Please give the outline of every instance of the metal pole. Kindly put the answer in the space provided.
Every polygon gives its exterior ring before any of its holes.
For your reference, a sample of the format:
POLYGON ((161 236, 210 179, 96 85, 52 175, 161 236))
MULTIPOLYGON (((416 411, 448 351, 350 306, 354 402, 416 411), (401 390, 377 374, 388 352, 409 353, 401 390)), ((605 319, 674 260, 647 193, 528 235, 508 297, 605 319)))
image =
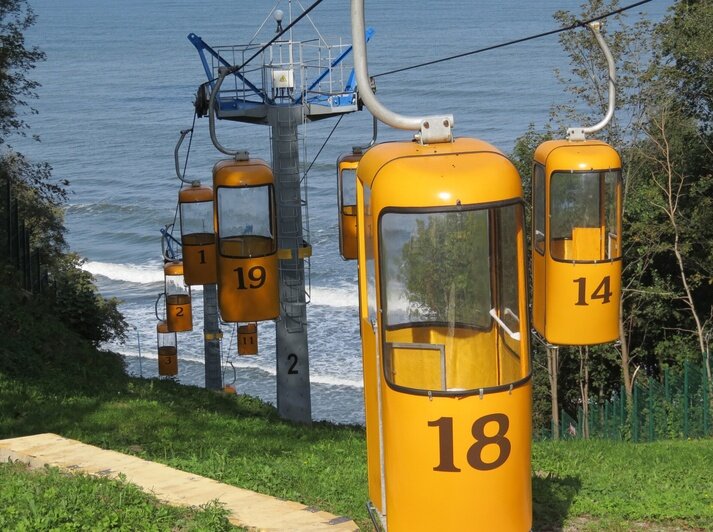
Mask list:
POLYGON ((6 184, 6 199, 5 203, 6 207, 5 209, 6 215, 6 229, 7 233, 6 237, 7 251, 6 249, 7 257, 11 257, 12 245, 12 211, 11 188, 10 180, 6 172, 2 168, 1 172, 6 184))
POLYGON ((301 423, 311 424, 311 405, 308 349, 304 260, 299 253, 304 247, 302 216, 303 201, 301 195, 299 161, 298 127, 302 119, 302 109, 300 105, 268 105, 268 121, 271 127, 273 164, 276 189, 278 247, 283 257, 280 261, 280 316, 276 322, 276 384, 278 413, 282 418, 301 423))
POLYGON ((639 420, 638 416, 639 408, 639 387, 635 383, 633 391, 633 408, 631 413, 632 427, 632 432, 633 440, 635 443, 639 441, 639 420))
POLYGON ((142 354, 141 350, 140 333, 138 327, 134 326, 137 336, 137 341, 139 360, 140 377, 142 378, 143 377, 142 370, 142 354))
POLYGON ((625 415, 625 403, 627 402, 626 397, 626 392, 625 387, 623 384, 620 389, 620 421, 619 425, 620 439, 621 439, 625 425, 626 416, 625 415))
POLYGON ((654 391, 653 380, 649 385, 648 401, 649 405, 649 440, 650 442, 654 441, 654 406, 653 395, 654 391))
POLYGON ((709 430, 708 426, 709 422, 709 408, 710 408, 708 396, 709 386, 708 376, 707 373, 707 369, 704 362, 702 367, 703 399, 703 436, 707 438, 709 430))
POLYGON ((208 285, 203 285, 204 331, 204 355, 205 377, 205 387, 208 389, 219 390, 223 388, 222 379, 222 372, 220 356, 220 333, 217 294, 217 284, 210 284, 208 285))
POLYGON ((689 433, 689 367, 688 360, 684 360, 684 396, 683 400, 684 410, 684 437, 688 439, 689 433))

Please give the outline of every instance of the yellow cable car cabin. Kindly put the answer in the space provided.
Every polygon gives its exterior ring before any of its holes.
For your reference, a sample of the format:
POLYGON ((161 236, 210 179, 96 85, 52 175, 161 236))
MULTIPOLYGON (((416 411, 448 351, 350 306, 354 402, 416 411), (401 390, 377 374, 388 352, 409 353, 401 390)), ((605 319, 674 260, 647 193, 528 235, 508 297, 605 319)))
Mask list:
POLYGON ((483 141, 459 138, 451 143, 424 145, 414 142, 383 143, 372 148, 361 159, 357 172, 357 201, 359 248, 360 326, 362 336, 370 508, 389 532, 449 530, 531 530, 532 519, 530 451, 531 441, 531 381, 522 189, 519 174, 502 153, 483 141))
POLYGON ((213 169, 217 239, 218 287, 219 308, 222 319, 227 322, 251 322, 274 319, 279 316, 279 287, 273 175, 268 163, 258 159, 240 160, 220 160, 213 169))
POLYGON ((339 238, 340 254, 344 260, 352 260, 357 259, 358 248, 357 237, 356 188, 356 170, 362 156, 362 152, 354 152, 340 157, 337 162, 337 179, 339 218, 339 238))
POLYGON ((533 327, 547 342, 557 345, 590 345, 614 341, 619 338, 618 324, 621 294, 621 160, 616 151, 606 143, 594 140, 580 141, 555 140, 542 143, 535 152, 533 178, 533 222, 532 251, 533 286, 533 327))
POLYGON ((181 230, 181 238, 185 280, 188 285, 204 285, 217 283, 213 204, 213 190, 196 182, 190 187, 181 189, 179 193, 179 206, 181 230))
POLYGON ((190 286, 185 283, 183 262, 169 262, 164 265, 164 269, 167 327, 170 332, 183 332, 192 330, 192 317, 191 294, 190 286))
POLYGON ((242 325, 238 327, 238 354, 241 356, 257 355, 258 351, 258 344, 257 323, 247 323, 249 324, 242 325))
POLYGON ((177 344, 176 333, 169 331, 166 321, 159 321, 156 328, 157 332, 158 364, 158 372, 160 376, 173 376, 177 375, 177 344))

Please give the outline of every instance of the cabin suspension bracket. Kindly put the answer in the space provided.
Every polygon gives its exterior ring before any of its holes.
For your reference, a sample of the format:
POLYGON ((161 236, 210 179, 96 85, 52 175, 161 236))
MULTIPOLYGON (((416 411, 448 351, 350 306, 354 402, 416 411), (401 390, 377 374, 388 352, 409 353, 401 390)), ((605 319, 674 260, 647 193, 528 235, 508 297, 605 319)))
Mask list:
POLYGON ((445 115, 443 116, 435 116, 425 117, 421 122, 420 131, 416 133, 415 138, 419 143, 424 144, 450 142, 454 141, 452 131, 454 120, 452 115, 445 115))

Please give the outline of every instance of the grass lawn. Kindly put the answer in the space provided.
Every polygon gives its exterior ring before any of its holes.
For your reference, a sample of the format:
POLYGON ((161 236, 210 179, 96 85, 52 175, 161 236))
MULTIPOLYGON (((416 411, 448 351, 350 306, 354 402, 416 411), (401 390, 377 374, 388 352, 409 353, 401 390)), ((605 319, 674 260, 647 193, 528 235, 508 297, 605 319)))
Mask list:
POLYGON ((130 484, 121 481, 63 473, 56 469, 48 468, 38 471, 29 470, 24 464, 0 464, 0 530, 25 530, 29 531, 50 530, 133 530, 174 532, 207 530, 216 531, 241 530, 227 522, 227 512, 216 505, 199 508, 174 507, 161 504, 154 498, 130 484))

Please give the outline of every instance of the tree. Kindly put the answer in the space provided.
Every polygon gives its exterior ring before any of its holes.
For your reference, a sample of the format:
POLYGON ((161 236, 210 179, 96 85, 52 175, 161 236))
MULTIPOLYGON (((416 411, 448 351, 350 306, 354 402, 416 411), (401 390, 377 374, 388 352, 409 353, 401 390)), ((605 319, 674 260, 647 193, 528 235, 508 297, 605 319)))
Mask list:
POLYGON ((37 111, 28 105, 28 100, 36 98, 37 82, 28 78, 29 72, 35 68, 36 63, 46 58, 44 53, 36 47, 29 48, 25 46, 24 32, 35 23, 36 16, 25 0, 0 0, 0 144, 7 143, 8 137, 13 134, 25 135, 29 127, 23 118, 23 110, 35 115, 37 111))
POLYGON ((403 266, 401 277, 410 302, 409 312, 413 318, 431 321, 448 322, 452 312, 457 323, 479 324, 489 321, 490 281, 488 274, 489 247, 487 224, 487 210, 452 213, 435 214, 415 220, 415 230, 411 239, 402 248, 403 266))
MULTIPOLYGON (((85 338, 96 344, 112 339, 124 339, 127 325, 118 309, 118 300, 102 298, 93 284, 91 275, 81 269, 81 260, 74 254, 66 251, 63 209, 68 181, 52 179, 50 164, 33 162, 14 150, 8 141, 14 135, 26 135, 29 128, 24 116, 37 113, 27 102, 35 97, 38 83, 28 77, 37 62, 44 59, 44 54, 38 49, 25 47, 24 33, 35 21, 35 15, 25 0, 0 0, 0 143, 5 149, 0 157, 3 191, 10 190, 12 198, 16 201, 18 213, 28 227, 32 227, 31 248, 39 252, 41 262, 48 268, 55 285, 54 297, 47 297, 47 306, 66 323, 85 338)), ((6 202, 0 202, 0 218, 10 220, 6 202)), ((0 255, 0 262, 6 262, 7 252, 0 255)), ((6 224, 2 224, 0 232, 6 231, 6 224)), ((5 324, 0 324, 0 338, 5 324)), ((8 240, 4 237, 0 246, 8 240)))

